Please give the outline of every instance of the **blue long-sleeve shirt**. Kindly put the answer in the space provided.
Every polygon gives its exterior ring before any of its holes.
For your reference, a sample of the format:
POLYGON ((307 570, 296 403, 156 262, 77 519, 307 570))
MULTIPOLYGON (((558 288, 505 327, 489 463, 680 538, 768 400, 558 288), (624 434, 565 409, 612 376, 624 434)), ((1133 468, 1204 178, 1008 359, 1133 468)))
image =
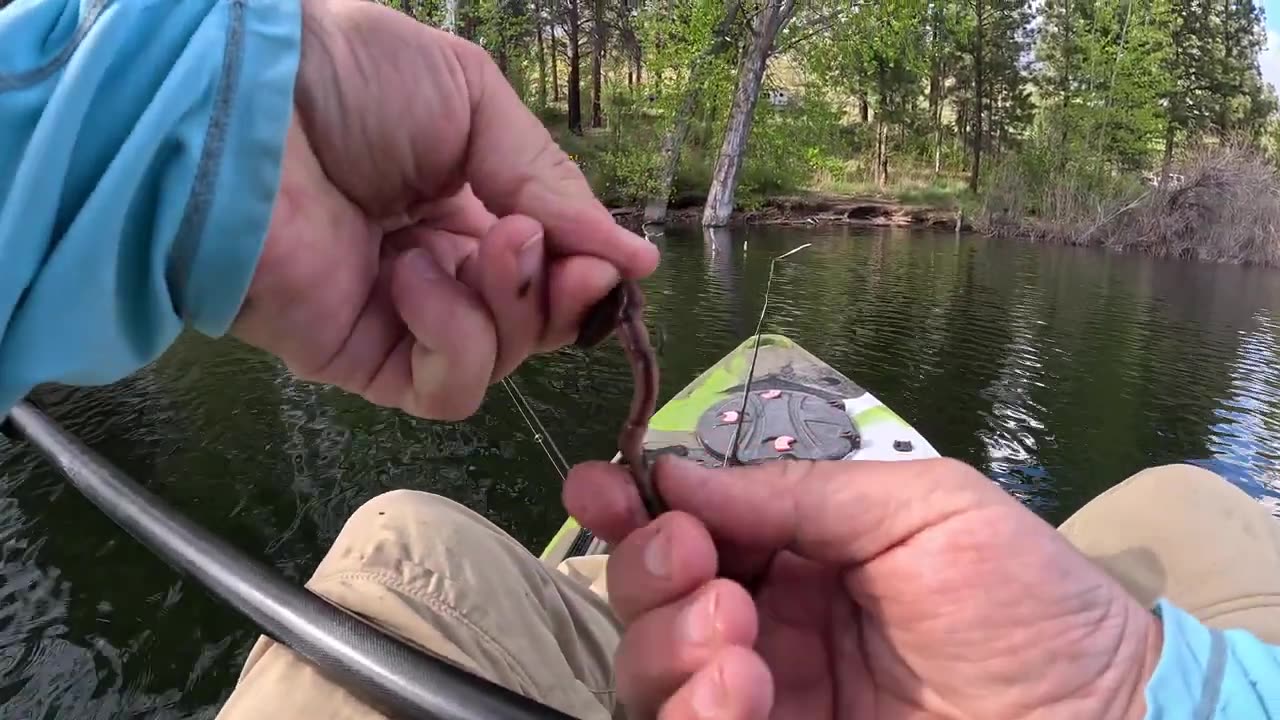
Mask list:
MULTIPOLYGON (((186 324, 215 337, 227 332, 240 307, 264 240, 278 182, 300 48, 300 0, 21 0, 0 12, 0 413, 39 383, 98 384, 116 381, 158 358, 186 324)), ((1157 609, 1165 628, 1162 655, 1146 691, 1150 719, 1280 720, 1280 651, 1241 631, 1215 632, 1163 600, 1157 609)))
POLYGON ((1157 603, 1156 612, 1163 622, 1164 642, 1157 667, 1145 690, 1148 720, 1247 720, 1280 718, 1280 648, 1263 643, 1254 636, 1242 630, 1220 630, 1208 628, 1190 615, 1162 599, 1157 603))
POLYGON ((279 176, 300 47, 299 0, 20 0, 0 12, 0 408, 6 408, 39 383, 99 384, 118 380, 160 356, 186 324, 214 336, 226 333, 243 299, 263 242, 279 176))

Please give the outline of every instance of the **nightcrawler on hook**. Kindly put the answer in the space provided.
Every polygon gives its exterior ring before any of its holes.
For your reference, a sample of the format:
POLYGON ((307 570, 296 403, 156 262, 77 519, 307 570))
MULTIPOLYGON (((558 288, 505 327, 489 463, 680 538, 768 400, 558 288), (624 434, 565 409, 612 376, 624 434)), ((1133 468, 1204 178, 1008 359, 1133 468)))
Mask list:
POLYGON ((643 449, 643 443, 650 419, 656 408, 659 386, 657 361, 644 318, 645 301, 643 292, 636 281, 624 280, 590 310, 581 327, 576 344, 585 348, 597 345, 612 332, 616 333, 630 364, 634 385, 631 406, 618 438, 619 450, 627 466, 646 509, 652 518, 666 510, 652 479, 651 469, 643 449))

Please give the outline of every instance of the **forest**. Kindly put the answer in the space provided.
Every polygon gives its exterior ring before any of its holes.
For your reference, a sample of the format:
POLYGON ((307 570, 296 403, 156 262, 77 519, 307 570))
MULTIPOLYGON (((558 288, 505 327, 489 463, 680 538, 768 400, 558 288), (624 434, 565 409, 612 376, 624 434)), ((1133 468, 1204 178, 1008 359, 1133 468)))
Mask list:
POLYGON ((777 197, 809 193, 868 196, 961 209, 987 230, 1076 242, 1145 242, 1177 254, 1206 254, 1187 247, 1213 243, 1212 259, 1280 263, 1272 229, 1280 229, 1280 185, 1274 176, 1280 132, 1275 91, 1261 77, 1258 56, 1266 41, 1262 10, 1253 0, 382 0, 400 11, 486 47, 517 91, 587 175, 596 191, 612 207, 643 207, 645 221, 662 222, 672 204, 700 206, 703 225, 725 225, 736 211, 759 207, 777 197), (1261 202, 1267 210, 1222 238, 1190 237, 1261 202), (1227 208, 1210 218, 1205 205, 1227 208))

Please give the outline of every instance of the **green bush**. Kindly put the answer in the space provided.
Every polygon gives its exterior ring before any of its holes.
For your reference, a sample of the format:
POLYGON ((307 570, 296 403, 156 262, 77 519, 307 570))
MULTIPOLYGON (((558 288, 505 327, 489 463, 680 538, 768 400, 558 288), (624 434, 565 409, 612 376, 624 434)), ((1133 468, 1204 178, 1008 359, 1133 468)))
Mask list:
POLYGON ((631 206, 639 203, 655 190, 659 168, 660 156, 656 149, 647 146, 613 143, 591 157, 583 169, 593 187, 607 206, 631 206))

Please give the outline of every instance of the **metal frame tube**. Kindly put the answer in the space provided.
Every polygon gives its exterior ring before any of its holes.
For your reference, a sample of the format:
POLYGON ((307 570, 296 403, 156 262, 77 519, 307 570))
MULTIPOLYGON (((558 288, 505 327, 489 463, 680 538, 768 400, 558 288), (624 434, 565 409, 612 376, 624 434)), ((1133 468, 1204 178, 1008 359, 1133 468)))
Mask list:
POLYGON ((570 718, 561 712, 473 674, 386 633, 353 614, 288 581, 273 570, 247 556, 164 503, 57 424, 29 402, 22 401, 9 411, 6 431, 29 442, 81 492, 116 523, 175 568, 193 576, 218 597, 254 622, 263 633, 306 657, 323 674, 377 710, 392 718, 437 718, 447 720, 570 718))

